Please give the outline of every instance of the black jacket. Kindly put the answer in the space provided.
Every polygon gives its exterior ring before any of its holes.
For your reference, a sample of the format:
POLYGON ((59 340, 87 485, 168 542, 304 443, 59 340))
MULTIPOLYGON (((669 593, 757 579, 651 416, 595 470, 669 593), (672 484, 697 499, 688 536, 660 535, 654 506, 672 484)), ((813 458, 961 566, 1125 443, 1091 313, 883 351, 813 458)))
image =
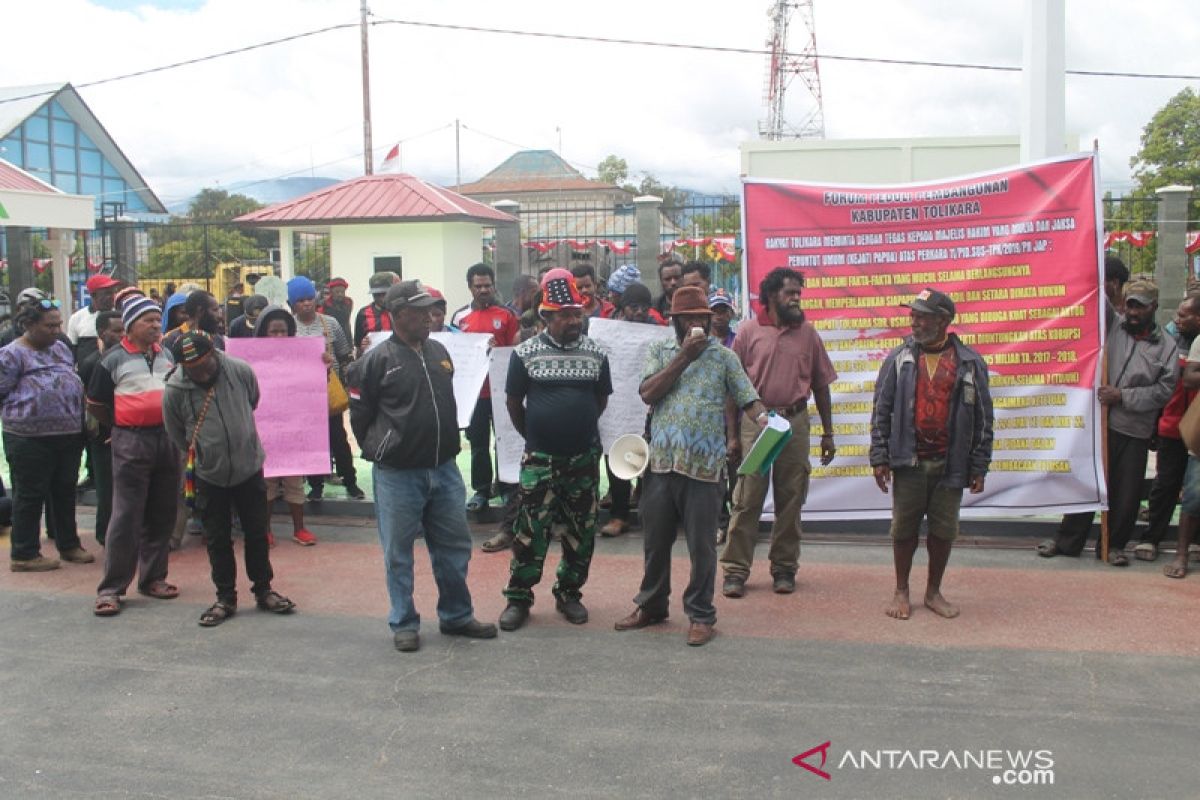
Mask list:
POLYGON ((350 366, 347 371, 352 429, 360 445, 364 459, 398 469, 433 469, 455 457, 461 449, 452 379, 453 365, 446 349, 437 341, 425 340, 419 353, 393 335, 350 366))

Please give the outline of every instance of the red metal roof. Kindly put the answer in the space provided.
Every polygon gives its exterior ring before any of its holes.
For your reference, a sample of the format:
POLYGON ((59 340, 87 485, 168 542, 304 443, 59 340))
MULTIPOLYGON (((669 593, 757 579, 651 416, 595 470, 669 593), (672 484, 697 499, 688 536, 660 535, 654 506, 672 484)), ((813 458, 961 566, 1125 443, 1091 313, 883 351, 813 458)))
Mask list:
POLYGON ((275 204, 237 218, 238 222, 268 225, 327 224, 356 222, 376 223, 430 221, 471 221, 486 224, 498 222, 517 222, 514 218, 489 206, 407 174, 380 174, 352 179, 282 203, 275 204))
POLYGON ((54 194, 61 194, 59 190, 4 160, 0 160, 0 189, 40 192, 54 194))

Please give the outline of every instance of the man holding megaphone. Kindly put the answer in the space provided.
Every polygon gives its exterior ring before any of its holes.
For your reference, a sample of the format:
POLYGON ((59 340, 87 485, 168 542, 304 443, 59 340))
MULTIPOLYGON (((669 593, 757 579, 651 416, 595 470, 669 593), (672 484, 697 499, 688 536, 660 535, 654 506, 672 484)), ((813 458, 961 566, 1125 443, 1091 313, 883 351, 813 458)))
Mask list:
POLYGON ((676 337, 650 345, 639 390, 642 400, 651 406, 649 465, 640 505, 644 534, 644 575, 634 611, 614 626, 620 631, 641 628, 664 621, 668 615, 672 548, 679 526, 683 526, 691 562, 690 580, 683 596, 683 605, 691 623, 686 643, 692 646, 704 645, 712 638, 716 612, 713 602, 717 566, 716 531, 719 509, 724 497, 727 447, 724 413, 726 396, 761 426, 769 419, 756 391, 736 356, 710 335, 712 313, 703 288, 683 285, 672 296, 670 311, 676 337))
POLYGON ((546 330, 517 346, 511 357, 506 383, 507 409, 516 431, 526 439, 520 472, 519 502, 508 585, 503 593, 509 603, 498 620, 502 630, 513 631, 525 625, 534 599, 533 587, 541 580, 553 522, 560 516, 567 524, 554 590, 557 610, 573 625, 588 622, 588 611, 581 601, 581 590, 588 577, 596 533, 600 454, 598 422, 613 388, 606 354, 595 342, 583 335, 584 300, 570 271, 559 268, 548 271, 542 281, 542 300, 538 310, 546 330))

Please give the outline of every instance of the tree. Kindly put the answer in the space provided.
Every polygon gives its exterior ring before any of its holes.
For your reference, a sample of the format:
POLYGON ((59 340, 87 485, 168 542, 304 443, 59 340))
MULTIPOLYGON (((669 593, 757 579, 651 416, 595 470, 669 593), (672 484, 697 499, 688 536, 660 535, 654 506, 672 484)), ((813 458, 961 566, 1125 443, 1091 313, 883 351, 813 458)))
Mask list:
POLYGON ((263 208, 262 204, 250 197, 240 194, 231 195, 224 189, 207 188, 200 191, 190 202, 187 216, 190 220, 211 222, 232 220, 236 217, 263 208))
POLYGON ((1141 191, 1148 193, 1167 185, 1200 185, 1200 96, 1190 87, 1182 90, 1157 112, 1143 130, 1140 150, 1129 162, 1141 191))
POLYGON ((628 179, 628 166, 626 160, 615 155, 610 154, 597 165, 598 180, 602 182, 617 186, 623 186, 628 179))

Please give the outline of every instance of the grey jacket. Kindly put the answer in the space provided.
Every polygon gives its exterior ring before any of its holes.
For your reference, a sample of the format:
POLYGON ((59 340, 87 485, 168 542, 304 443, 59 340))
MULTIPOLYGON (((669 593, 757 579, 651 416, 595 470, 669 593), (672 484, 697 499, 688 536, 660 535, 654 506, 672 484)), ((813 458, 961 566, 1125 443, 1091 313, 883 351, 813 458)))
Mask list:
POLYGON ((1148 336, 1137 340, 1127 332, 1122 322, 1111 327, 1107 344, 1107 384, 1121 390, 1122 400, 1120 404, 1109 407, 1108 420, 1109 428, 1130 437, 1149 440, 1155 434, 1159 414, 1173 393, 1177 379, 1178 346, 1156 323, 1148 336))
MULTIPOLYGON (((232 487, 245 481, 260 471, 266 458, 257 432, 253 413, 260 399, 258 383, 251 367, 241 360, 215 350, 212 355, 218 359, 219 369, 214 387, 214 395, 196 440, 196 475, 198 479, 222 487, 232 487)), ((194 383, 182 368, 176 367, 168 376, 163 397, 164 424, 169 438, 182 453, 186 454, 208 390, 194 383)))
MULTIPOLYGON (((950 411, 949 438, 945 470, 940 485, 954 489, 967 487, 973 477, 986 475, 991 461, 993 437, 993 408, 989 390, 987 366, 979 354, 962 343, 952 332, 948 337, 955 348, 958 364, 950 411)), ((876 381, 871 428, 870 464, 874 466, 887 465, 892 468, 911 467, 917 465, 915 408, 917 368, 920 348, 909 336, 903 344, 891 351, 881 367, 876 381)))

